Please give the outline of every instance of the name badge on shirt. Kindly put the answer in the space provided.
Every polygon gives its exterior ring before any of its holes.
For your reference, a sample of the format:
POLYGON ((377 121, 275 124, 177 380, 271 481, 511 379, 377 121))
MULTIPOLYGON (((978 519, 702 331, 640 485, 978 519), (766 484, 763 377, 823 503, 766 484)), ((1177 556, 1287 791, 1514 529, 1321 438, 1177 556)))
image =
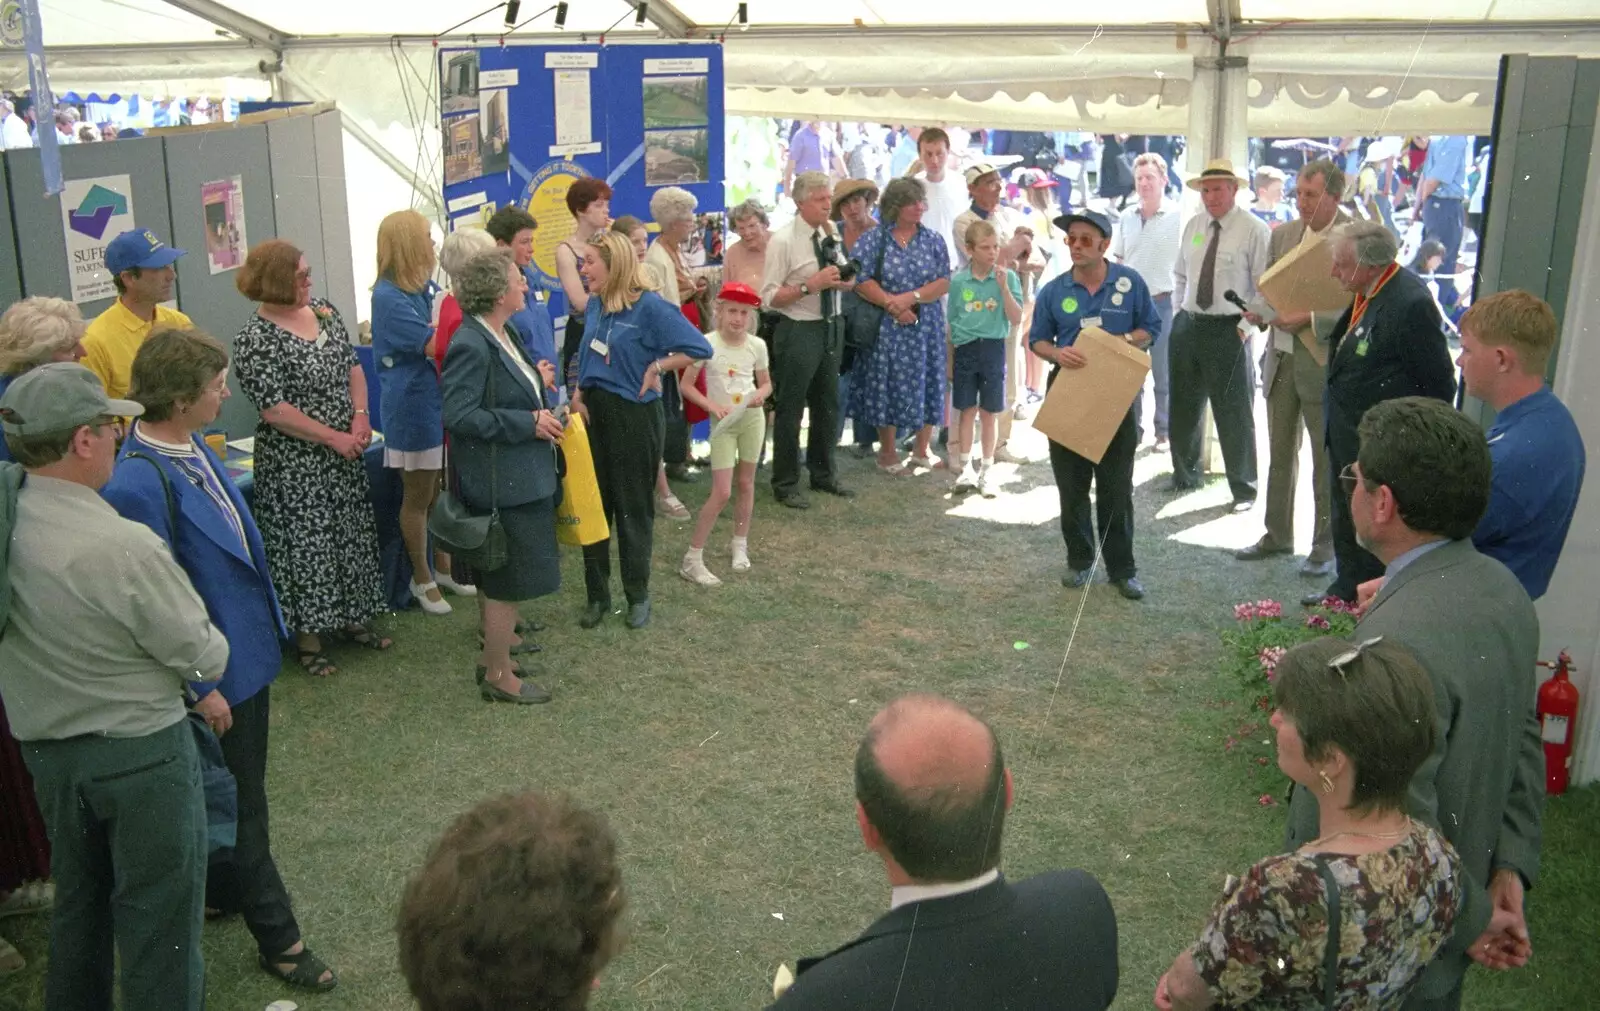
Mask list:
POLYGON ((1080 329, 1090 327, 1099 328, 1103 328, 1101 317, 1096 316, 1085 317, 1080 320, 1080 329))
POLYGON ((597 337, 591 340, 590 345, 591 350, 602 356, 608 356, 609 352, 609 348, 607 343, 597 337))

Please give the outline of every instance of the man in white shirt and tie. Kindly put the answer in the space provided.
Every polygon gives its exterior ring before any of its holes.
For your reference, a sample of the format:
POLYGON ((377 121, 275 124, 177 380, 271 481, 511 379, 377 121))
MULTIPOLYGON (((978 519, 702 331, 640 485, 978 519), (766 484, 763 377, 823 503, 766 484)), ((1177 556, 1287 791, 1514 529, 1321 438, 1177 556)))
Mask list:
MULTIPOLYGON (((1140 201, 1120 214, 1109 252, 1112 259, 1133 269, 1148 285, 1162 323, 1150 347, 1154 393, 1153 425, 1156 452, 1168 450, 1170 385, 1168 346, 1174 311, 1172 295, 1174 268, 1178 255, 1182 226, 1179 207, 1164 196, 1168 180, 1168 165, 1159 153, 1140 154, 1133 163, 1135 189, 1140 201)), ((1142 397, 1136 402, 1135 421, 1142 437, 1142 397)))
POLYGON ((838 484, 833 454, 837 431, 839 365, 843 344, 841 292, 854 284, 840 279, 839 264, 845 261, 830 219, 832 184, 824 172, 802 172, 794 179, 793 192, 798 216, 788 225, 773 233, 768 244, 760 294, 765 307, 781 316, 772 338, 771 353, 774 399, 772 488, 779 503, 802 510, 810 505, 799 489, 799 433, 802 416, 809 406, 810 420, 806 459, 811 489, 847 498, 854 494, 838 484))
POLYGON ((1202 483, 1201 463, 1203 408, 1209 398, 1236 511, 1248 511, 1257 497, 1257 465, 1253 411, 1254 377, 1248 338, 1240 333, 1241 310, 1223 296, 1230 291, 1246 303, 1256 295, 1255 282, 1269 264, 1270 229, 1235 200, 1240 184, 1249 182, 1237 174, 1228 159, 1214 159, 1187 185, 1199 191, 1205 208, 1185 225, 1174 270, 1173 303, 1179 310, 1173 324, 1169 347, 1170 388, 1170 432, 1174 490, 1196 489, 1202 483))

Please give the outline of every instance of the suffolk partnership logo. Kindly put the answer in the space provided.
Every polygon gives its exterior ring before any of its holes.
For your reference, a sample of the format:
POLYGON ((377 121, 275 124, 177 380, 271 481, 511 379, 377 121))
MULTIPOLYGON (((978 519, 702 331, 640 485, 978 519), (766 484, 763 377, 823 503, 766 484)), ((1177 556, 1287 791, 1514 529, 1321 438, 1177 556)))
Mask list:
POLYGON ((86 194, 75 210, 67 210, 67 226, 71 230, 96 240, 104 239, 113 216, 126 216, 128 212, 128 202, 124 195, 95 183, 90 185, 86 194))
POLYGON ((66 180, 60 198, 66 258, 72 300, 79 304, 114 297, 116 293, 113 281, 105 266, 104 257, 106 245, 113 237, 136 227, 129 175, 116 175, 93 178, 66 180))

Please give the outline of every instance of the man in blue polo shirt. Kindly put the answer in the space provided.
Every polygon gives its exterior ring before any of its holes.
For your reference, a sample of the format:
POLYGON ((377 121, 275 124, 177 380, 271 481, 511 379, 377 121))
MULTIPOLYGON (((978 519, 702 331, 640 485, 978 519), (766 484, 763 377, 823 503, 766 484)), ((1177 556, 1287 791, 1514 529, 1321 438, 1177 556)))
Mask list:
POLYGON ((1444 258, 1437 270, 1439 300, 1446 313, 1453 316, 1459 299, 1454 279, 1446 275, 1455 275, 1466 222, 1467 174, 1470 151, 1470 138, 1460 135, 1432 136, 1420 171, 1416 197, 1423 223, 1423 240, 1436 239, 1444 245, 1444 258))
POLYGON ((1459 359, 1467 392, 1491 406, 1498 415, 1488 434, 1492 468, 1490 505, 1472 535, 1477 550, 1506 564, 1534 600, 1546 592, 1576 508, 1587 460, 1581 436, 1568 410, 1544 383, 1545 370, 1559 330, 1551 307, 1528 292, 1511 289, 1473 303, 1461 320, 1462 352, 1459 359))
MULTIPOLYGON (((1083 368, 1089 358, 1073 346, 1083 327, 1094 326, 1146 349, 1160 325, 1159 315, 1144 279, 1129 267, 1105 260, 1114 228, 1108 216, 1087 210, 1057 217, 1053 223, 1064 232, 1073 267, 1044 286, 1037 295, 1029 342, 1032 352, 1055 366, 1047 382, 1053 383, 1060 368, 1083 368)), ((1052 441, 1048 449, 1061 503, 1061 524, 1068 555, 1068 570, 1061 582, 1071 589, 1088 584, 1095 559, 1095 531, 1089 500, 1090 482, 1096 486, 1096 514, 1107 576, 1125 599, 1140 600, 1146 592, 1137 577, 1133 551, 1133 465, 1139 437, 1132 404, 1098 465, 1052 441)))

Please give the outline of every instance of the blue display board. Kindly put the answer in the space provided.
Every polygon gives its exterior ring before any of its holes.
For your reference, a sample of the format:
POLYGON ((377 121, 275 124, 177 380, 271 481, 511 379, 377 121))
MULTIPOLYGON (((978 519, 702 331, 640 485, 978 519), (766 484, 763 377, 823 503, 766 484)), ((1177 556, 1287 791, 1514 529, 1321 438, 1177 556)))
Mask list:
POLYGON ((479 221, 494 209, 513 203, 528 209, 537 222, 534 262, 558 318, 567 311, 555 270, 555 248, 570 235, 575 222, 564 204, 567 191, 574 180, 588 175, 606 179, 613 190, 612 217, 630 214, 649 221, 649 196, 659 186, 678 185, 697 196, 702 214, 724 210, 724 115, 722 50, 712 43, 605 46, 501 46, 440 51, 442 129, 445 148, 444 196, 452 227, 479 221))

